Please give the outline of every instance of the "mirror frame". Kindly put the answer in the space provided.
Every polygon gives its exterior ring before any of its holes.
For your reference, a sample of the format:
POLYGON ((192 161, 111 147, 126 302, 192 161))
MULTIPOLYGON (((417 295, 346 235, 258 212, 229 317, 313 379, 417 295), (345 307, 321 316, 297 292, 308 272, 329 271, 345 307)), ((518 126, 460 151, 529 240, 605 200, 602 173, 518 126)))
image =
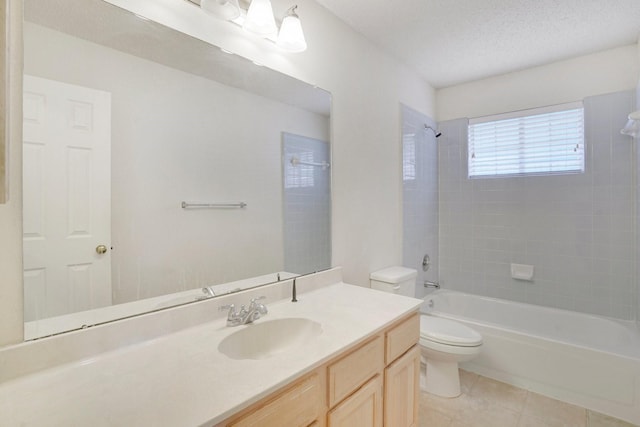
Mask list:
MULTIPOLYGON (((1 51, 0 55, 0 83, 3 89, 2 96, 0 96, 0 110, 3 114, 0 114, 0 204, 8 202, 8 178, 7 173, 8 169, 7 165, 8 161, 8 129, 7 125, 8 111, 7 112, 9 90, 7 74, 8 62, 8 57, 7 30, 0 32, 0 47, 1 51)), ((8 2, 4 1, 0 4, 0 20, 2 21, 4 30, 9 28, 8 2)))

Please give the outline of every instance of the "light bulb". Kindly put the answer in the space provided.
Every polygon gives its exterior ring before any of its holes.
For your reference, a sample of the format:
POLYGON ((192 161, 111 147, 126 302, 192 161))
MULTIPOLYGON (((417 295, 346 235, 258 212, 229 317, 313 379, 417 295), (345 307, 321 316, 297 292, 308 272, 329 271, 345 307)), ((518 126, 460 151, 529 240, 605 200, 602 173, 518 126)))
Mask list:
POLYGON ((263 37, 274 37, 277 33, 277 28, 270 0, 252 0, 247 13, 246 19, 243 25, 244 29, 257 35, 263 37))
POLYGON ((297 6, 293 6, 288 12, 282 23, 276 44, 281 48, 289 52, 293 52, 295 53, 305 51, 307 46, 299 17, 295 12, 297 6))

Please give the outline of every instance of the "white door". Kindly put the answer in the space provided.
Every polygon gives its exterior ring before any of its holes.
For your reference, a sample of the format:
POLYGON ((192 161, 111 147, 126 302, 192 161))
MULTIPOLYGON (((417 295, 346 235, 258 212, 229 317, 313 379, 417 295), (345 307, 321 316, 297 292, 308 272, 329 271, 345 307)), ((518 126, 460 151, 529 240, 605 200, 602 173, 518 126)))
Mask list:
POLYGON ((25 320, 30 321, 105 306, 111 304, 110 227, 110 186, 111 99, 110 93, 30 76, 24 77, 23 165, 23 217, 25 320))

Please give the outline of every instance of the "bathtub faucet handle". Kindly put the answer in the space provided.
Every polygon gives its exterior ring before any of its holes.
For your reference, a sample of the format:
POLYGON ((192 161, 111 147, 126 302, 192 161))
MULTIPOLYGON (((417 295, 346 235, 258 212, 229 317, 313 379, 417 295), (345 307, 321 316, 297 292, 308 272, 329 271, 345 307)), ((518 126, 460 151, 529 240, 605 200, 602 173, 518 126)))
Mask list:
POLYGON ((440 284, 437 282, 436 282, 425 280, 424 283, 424 287, 429 288, 440 289, 440 284))

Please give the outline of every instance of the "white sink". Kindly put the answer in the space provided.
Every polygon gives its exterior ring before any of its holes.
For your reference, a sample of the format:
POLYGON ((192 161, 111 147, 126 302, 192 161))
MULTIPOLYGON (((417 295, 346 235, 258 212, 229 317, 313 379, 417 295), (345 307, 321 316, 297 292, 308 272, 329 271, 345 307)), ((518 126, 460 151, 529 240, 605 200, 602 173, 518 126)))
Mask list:
POLYGON ((238 330, 222 340, 217 348, 220 352, 233 359, 265 359, 303 345, 322 333, 322 326, 315 321, 303 318, 282 318, 271 320, 259 320, 255 323, 242 326, 238 330))

